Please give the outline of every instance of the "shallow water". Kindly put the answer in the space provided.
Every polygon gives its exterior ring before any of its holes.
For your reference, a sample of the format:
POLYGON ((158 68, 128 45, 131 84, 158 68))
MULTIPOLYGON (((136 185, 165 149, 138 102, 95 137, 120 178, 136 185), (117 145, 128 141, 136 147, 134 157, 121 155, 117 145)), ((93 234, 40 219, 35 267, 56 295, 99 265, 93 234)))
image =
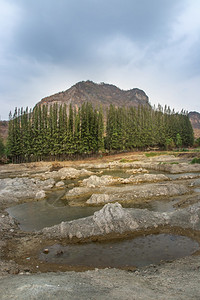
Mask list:
POLYGON ((101 209, 98 207, 78 207, 62 206, 62 207, 50 205, 46 200, 41 201, 25 203, 23 204, 8 208, 7 210, 9 214, 13 217, 19 222, 19 226, 22 230, 26 231, 30 231, 39 230, 45 227, 49 227, 60 223, 63 221, 69 221, 75 219, 86 217, 93 214, 95 211, 101 209))
MULTIPOLYGON (((69 206, 65 201, 61 200, 61 198, 64 192, 60 191, 52 192, 46 200, 37 201, 21 204, 8 208, 7 211, 11 217, 15 218, 19 223, 20 228, 25 231, 34 231, 40 230, 45 227, 49 227, 60 223, 63 221, 68 221, 93 215, 95 211, 100 210, 103 206, 69 206)), ((161 212, 168 211, 172 211, 175 209, 173 206, 178 200, 171 201, 163 200, 155 200, 155 201, 140 203, 142 204, 131 204, 123 205, 123 207, 135 208, 146 209, 153 211, 157 211, 161 212)), ((88 199, 84 199, 85 202, 88 199)))
POLYGON ((65 264, 76 267, 79 266, 99 268, 112 267, 120 268, 131 267, 139 267, 158 263, 162 260, 172 260, 192 254, 199 249, 199 244, 188 237, 168 234, 160 234, 156 235, 150 235, 133 239, 99 243, 101 242, 63 246, 58 244, 48 247, 48 252, 46 255, 42 250, 39 255, 39 259, 48 263, 65 264))
MULTIPOLYGON (((69 206, 67 200, 63 200, 62 197, 66 192, 71 184, 77 186, 80 179, 76 179, 74 180, 65 180, 65 184, 66 188, 60 190, 54 191, 49 192, 46 200, 25 203, 23 204, 14 206, 7 209, 8 213, 13 217, 19 222, 19 226, 22 230, 26 231, 30 231, 39 230, 45 227, 49 227, 60 223, 63 221, 68 221, 79 218, 86 217, 93 214, 97 210, 101 209, 101 206, 91 207, 81 207, 69 206)), ((168 199, 153 200, 149 202, 145 202, 138 204, 133 203, 123 204, 123 207, 146 209, 153 211, 163 212, 167 211, 171 211, 175 210, 174 206, 179 200, 175 198, 171 198, 169 202, 168 199)), ((97 174, 98 176, 107 175, 111 175, 117 177, 122 177, 126 178, 130 176, 130 174, 126 173, 126 169, 121 169, 117 170, 104 170, 102 174, 97 174)), ((191 175, 194 173, 189 173, 185 174, 165 174, 174 179, 179 176, 186 175, 191 175)), ((81 201, 85 204, 87 197, 79 198, 79 202, 81 201)), ((200 189, 196 188, 193 192, 200 193, 200 189)))

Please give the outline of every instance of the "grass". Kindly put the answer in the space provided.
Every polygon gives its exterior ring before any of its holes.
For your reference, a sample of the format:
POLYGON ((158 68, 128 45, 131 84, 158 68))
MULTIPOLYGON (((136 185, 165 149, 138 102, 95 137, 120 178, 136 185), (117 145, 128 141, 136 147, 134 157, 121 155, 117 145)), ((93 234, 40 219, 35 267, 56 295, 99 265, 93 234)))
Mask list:
POLYGON ((194 158, 193 160, 192 158, 191 164, 196 164, 196 163, 200 164, 200 158, 194 158))
POLYGON ((147 152, 149 153, 145 153, 146 157, 155 157, 156 156, 170 154, 167 152, 147 152))
POLYGON ((124 158, 119 161, 120 163, 124 163, 133 162, 135 160, 129 160, 124 158))

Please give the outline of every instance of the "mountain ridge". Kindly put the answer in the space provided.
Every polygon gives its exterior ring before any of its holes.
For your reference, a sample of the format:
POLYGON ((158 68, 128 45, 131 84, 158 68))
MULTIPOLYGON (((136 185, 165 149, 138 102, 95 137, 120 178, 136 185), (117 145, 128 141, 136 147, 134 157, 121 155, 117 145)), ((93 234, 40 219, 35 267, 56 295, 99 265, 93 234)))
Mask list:
POLYGON ((128 90, 123 90, 111 84, 101 83, 95 83, 92 81, 86 80, 88 81, 82 81, 77 83, 65 91, 57 93, 53 95, 43 98, 38 104, 45 105, 43 104, 51 105, 57 103, 60 105, 65 103, 67 105, 72 104, 72 106, 79 107, 85 102, 93 103, 91 104, 97 107, 102 106, 104 109, 112 104, 117 107, 124 106, 128 107, 133 106, 137 107, 139 105, 148 105, 150 106, 148 97, 143 90, 137 89, 139 88, 135 88, 128 90))
POLYGON ((193 128, 194 133, 194 137, 197 138, 199 138, 200 136, 200 113, 199 113, 195 111, 192 111, 188 113, 189 117, 189 118, 193 128))
MULTIPOLYGON (((59 92, 49 96, 43 98, 35 105, 51 105, 58 102, 58 105, 63 105, 65 102, 67 106, 68 105, 72 104, 73 107, 80 107, 84 102, 88 102, 92 103, 94 107, 98 107, 102 106, 104 111, 112 104, 117 107, 126 106, 130 107, 131 106, 137 107, 139 105, 147 105, 150 107, 149 99, 145 92, 138 88, 134 88, 127 90, 123 90, 112 84, 105 83, 103 82, 99 83, 95 83, 92 81, 88 80, 86 81, 81 81, 75 84, 71 87, 65 91, 59 92)), ((200 137, 200 113, 192 110, 189 114, 189 118, 191 122, 194 132, 195 139, 200 137)), ((8 121, 0 121, 0 135, 5 142, 8 134, 8 121)))

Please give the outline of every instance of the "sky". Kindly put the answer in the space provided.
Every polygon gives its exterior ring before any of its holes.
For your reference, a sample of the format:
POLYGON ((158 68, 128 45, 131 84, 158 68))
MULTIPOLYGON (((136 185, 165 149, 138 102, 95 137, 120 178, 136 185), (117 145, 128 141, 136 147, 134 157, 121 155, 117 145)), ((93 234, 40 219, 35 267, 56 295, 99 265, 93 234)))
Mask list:
POLYGON ((183 110, 200 112, 200 0, 195 0, 0 0, 0 120, 8 119, 9 112, 14 111, 15 107, 32 107, 44 97, 66 90, 79 81, 90 80, 98 83, 103 82, 115 85, 124 90, 139 88, 145 91, 152 105, 168 105, 178 111, 183 110))

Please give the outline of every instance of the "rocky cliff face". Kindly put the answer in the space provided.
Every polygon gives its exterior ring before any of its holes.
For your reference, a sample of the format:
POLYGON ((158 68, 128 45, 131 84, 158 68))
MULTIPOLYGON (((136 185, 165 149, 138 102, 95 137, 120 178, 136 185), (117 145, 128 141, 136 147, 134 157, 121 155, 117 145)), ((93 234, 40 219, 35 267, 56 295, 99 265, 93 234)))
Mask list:
POLYGON ((83 81, 76 84, 67 90, 42 99, 38 104, 46 104, 50 105, 55 103, 68 105, 71 103, 73 107, 79 107, 85 102, 90 102, 95 107, 99 107, 100 105, 105 109, 111 104, 118 107, 123 106, 129 106, 127 107, 133 106, 137 107, 139 105, 150 105, 148 97, 145 92, 141 90, 136 88, 129 90, 125 91, 120 89, 113 85, 102 83, 98 84, 91 81, 83 81))
POLYGON ((194 134, 195 138, 199 138, 200 136, 200 113, 193 111, 194 112, 190 112, 189 115, 190 120, 194 131, 194 134))
POLYGON ((3 140, 5 142, 7 138, 8 134, 8 121, 0 121, 0 136, 3 140))

